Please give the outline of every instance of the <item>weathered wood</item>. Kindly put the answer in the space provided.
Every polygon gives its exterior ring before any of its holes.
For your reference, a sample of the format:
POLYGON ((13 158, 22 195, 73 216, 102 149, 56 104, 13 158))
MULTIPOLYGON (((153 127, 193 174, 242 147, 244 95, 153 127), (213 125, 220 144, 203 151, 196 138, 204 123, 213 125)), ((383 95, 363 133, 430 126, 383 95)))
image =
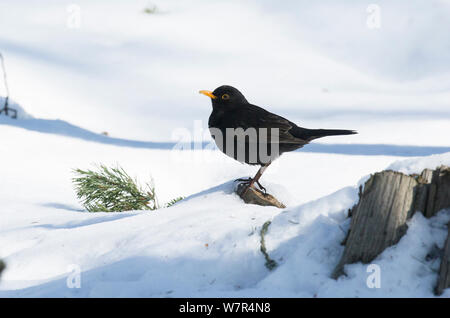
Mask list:
MULTIPOLYGON (((397 243, 407 230, 407 220, 412 217, 415 211, 420 211, 427 217, 431 217, 441 210, 450 208, 450 167, 442 166, 434 170, 426 169, 419 175, 407 175, 392 171, 384 171, 373 175, 364 185, 364 190, 360 189, 359 202, 349 211, 349 215, 352 219, 350 229, 344 242, 345 248, 341 259, 332 274, 332 278, 337 278, 344 273, 344 265, 360 261, 364 263, 369 263, 388 247, 397 243)), ((450 255, 449 239, 447 239, 445 255, 442 260, 439 283, 436 288, 437 292, 449 287, 450 279, 449 259, 450 255)))
POLYGON ((0 259, 0 277, 1 279, 1 274, 5 267, 5 266, 4 262, 0 259))
POLYGON ((415 211, 421 211, 427 218, 434 216, 437 212, 450 206, 450 167, 442 166, 434 170, 426 169, 419 175, 412 175, 419 182, 419 186, 416 188, 415 201, 415 211))
POLYGON ((407 230, 406 220, 414 214, 414 188, 418 185, 418 181, 413 177, 398 172, 390 171, 384 171, 375 174, 366 182, 358 203, 351 211, 352 217, 352 221, 346 242, 346 246, 342 257, 340 261, 333 272, 332 277, 336 278, 343 274, 344 265, 360 261, 364 263, 369 263, 387 247, 397 243, 407 230))
MULTIPOLYGON (((429 190, 428 191, 427 206, 424 215, 427 217, 431 217, 441 210, 445 209, 450 207, 450 167, 442 166, 432 172, 431 177, 431 182, 428 186, 429 190)), ((430 174, 430 172, 427 173, 430 174)))
POLYGON ((285 208, 285 205, 277 200, 276 198, 271 195, 267 193, 266 194, 259 190, 253 187, 249 188, 247 184, 243 183, 239 183, 236 188, 236 192, 246 204, 254 204, 264 206, 274 206, 280 208, 285 208))
POLYGON ((448 234, 446 242, 444 248, 444 252, 442 258, 440 267, 438 283, 436 289, 436 293, 437 295, 441 295, 445 289, 450 287, 450 223, 446 226, 448 226, 448 234))

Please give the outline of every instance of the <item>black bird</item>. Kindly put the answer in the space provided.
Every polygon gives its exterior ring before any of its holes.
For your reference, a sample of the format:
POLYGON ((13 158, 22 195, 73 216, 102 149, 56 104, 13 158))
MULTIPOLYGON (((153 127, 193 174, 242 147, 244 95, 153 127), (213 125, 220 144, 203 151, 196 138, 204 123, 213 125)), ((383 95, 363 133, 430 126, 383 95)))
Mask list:
POLYGON ((256 182, 265 192, 265 188, 260 185, 259 180, 263 173, 270 163, 283 153, 298 149, 315 139, 328 136, 356 134, 358 132, 351 130, 321 129, 309 129, 300 127, 285 118, 269 112, 262 108, 248 102, 242 93, 232 86, 224 85, 217 88, 212 92, 203 89, 200 93, 210 97, 212 102, 212 112, 209 118, 208 126, 218 148, 227 155, 237 160, 248 164, 261 166, 254 178, 250 178, 245 180, 251 188, 256 182))

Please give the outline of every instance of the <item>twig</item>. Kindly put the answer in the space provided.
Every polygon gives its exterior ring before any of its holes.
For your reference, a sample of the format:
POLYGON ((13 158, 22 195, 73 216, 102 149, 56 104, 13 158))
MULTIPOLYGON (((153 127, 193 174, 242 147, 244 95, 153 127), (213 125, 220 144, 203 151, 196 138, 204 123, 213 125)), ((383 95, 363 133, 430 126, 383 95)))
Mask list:
POLYGON ((0 114, 4 111, 6 116, 8 116, 8 112, 9 110, 15 113, 14 114, 12 117, 14 119, 18 118, 17 117, 17 110, 11 108, 10 109, 8 105, 9 99, 9 88, 7 82, 7 76, 5 64, 3 55, 0 53, 1 66, 2 66, 4 80, 5 92, 6 92, 5 101, 3 109, 0 109, 0 114))

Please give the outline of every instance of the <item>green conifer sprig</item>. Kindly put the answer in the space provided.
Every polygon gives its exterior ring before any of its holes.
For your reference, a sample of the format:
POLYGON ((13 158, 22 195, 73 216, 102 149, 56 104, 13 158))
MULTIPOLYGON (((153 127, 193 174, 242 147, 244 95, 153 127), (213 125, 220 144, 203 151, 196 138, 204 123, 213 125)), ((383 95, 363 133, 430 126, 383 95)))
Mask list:
POLYGON ((101 164, 98 171, 75 169, 74 172, 77 176, 72 179, 75 186, 77 196, 88 211, 93 212, 117 212, 135 210, 156 210, 158 207, 154 186, 147 183, 145 188, 140 187, 137 181, 129 176, 121 167, 109 168, 101 164))
POLYGON ((170 207, 177 203, 178 202, 184 199, 186 197, 181 196, 176 198, 175 198, 170 201, 166 204, 166 207, 170 207))

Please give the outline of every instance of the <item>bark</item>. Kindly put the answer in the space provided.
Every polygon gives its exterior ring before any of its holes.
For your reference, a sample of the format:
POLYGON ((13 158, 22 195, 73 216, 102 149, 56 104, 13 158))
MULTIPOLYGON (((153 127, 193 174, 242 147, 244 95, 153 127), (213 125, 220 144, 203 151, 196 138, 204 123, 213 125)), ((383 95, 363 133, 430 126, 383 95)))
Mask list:
POLYGON ((414 188, 418 185, 418 181, 414 177, 408 176, 398 172, 390 171, 383 171, 374 175, 367 181, 361 194, 358 204, 351 210, 352 220, 343 255, 340 261, 333 272, 332 277, 337 278, 344 273, 343 271, 344 265, 360 261, 364 263, 369 263, 387 247, 397 243, 407 230, 406 220, 414 213, 414 188))
POLYGON ((0 259, 0 277, 1 279, 1 274, 5 267, 5 266, 4 262, 0 259))
POLYGON ((431 217, 441 210, 445 209, 450 207, 450 167, 442 166, 435 170, 425 169, 421 176, 424 182, 427 182, 424 186, 427 196, 425 208, 423 211, 426 217, 431 217))
POLYGON ((444 248, 444 252, 442 258, 440 267, 438 283, 436 287, 436 293, 437 295, 441 295, 445 289, 450 287, 450 223, 446 226, 448 226, 448 234, 446 242, 444 248))
MULTIPOLYGON (((332 277, 336 279, 344 273, 344 265, 358 262, 369 263, 388 247, 396 244, 407 231, 407 221, 416 211, 420 211, 427 217, 432 217, 439 211, 450 207, 450 168, 443 166, 434 170, 426 169, 419 175, 407 175, 392 171, 385 171, 375 174, 366 182, 363 191, 361 188, 359 202, 348 212, 352 219, 350 229, 344 242, 345 248, 341 259, 332 273, 332 277)), ((442 259, 441 270, 438 286, 449 286, 449 280, 448 258, 450 253, 448 239, 446 244, 447 256, 442 259)))

